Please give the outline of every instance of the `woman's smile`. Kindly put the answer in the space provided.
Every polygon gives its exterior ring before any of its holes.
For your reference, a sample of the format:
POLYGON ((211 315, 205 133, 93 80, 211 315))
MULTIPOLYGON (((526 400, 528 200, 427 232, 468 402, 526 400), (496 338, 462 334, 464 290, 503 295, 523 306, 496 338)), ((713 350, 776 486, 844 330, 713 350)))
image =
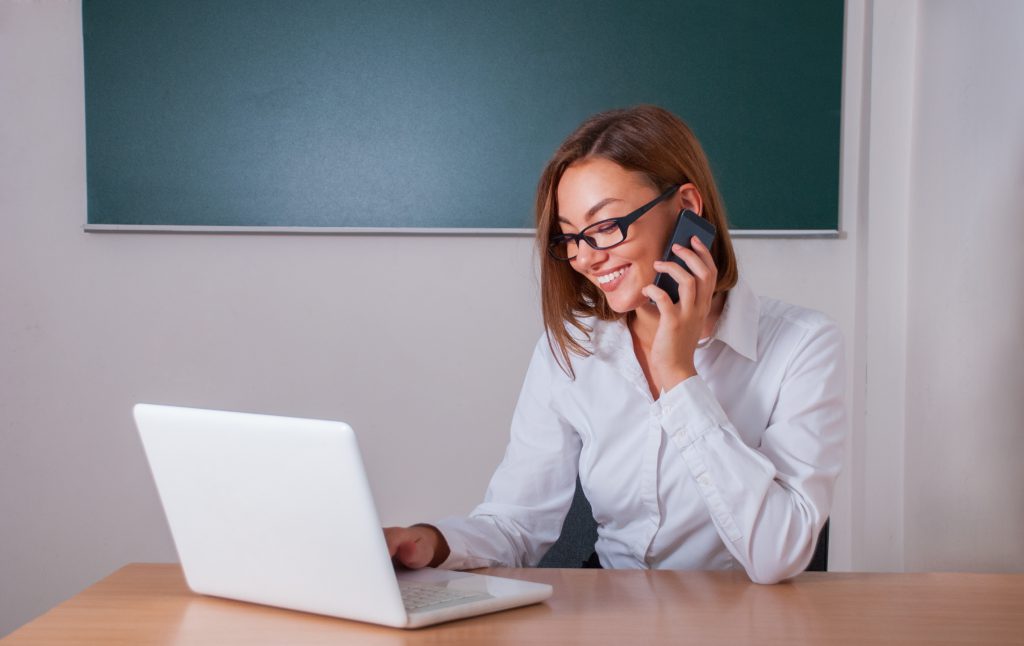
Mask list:
POLYGON ((630 265, 626 265, 610 272, 607 272, 596 275, 596 280, 600 288, 606 292, 614 291, 622 282, 629 269, 630 265))

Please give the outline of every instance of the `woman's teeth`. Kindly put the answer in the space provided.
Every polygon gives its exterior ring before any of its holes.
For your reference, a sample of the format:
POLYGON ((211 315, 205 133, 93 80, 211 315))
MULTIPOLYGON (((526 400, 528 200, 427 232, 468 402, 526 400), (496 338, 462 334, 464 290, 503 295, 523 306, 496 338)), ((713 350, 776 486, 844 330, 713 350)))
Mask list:
POLYGON ((601 284, 607 284, 613 281, 624 274, 627 268, 625 267, 614 272, 601 276, 597 277, 597 281, 601 284))

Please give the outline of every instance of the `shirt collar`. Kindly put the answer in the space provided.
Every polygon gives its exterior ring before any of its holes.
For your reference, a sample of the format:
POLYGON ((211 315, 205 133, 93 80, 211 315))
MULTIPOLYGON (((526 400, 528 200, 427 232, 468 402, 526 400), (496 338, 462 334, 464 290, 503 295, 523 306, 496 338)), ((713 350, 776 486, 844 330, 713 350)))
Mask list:
POLYGON ((740 276, 736 285, 728 292, 725 305, 713 337, 725 343, 738 353, 752 361, 757 361, 758 357, 757 347, 760 315, 760 300, 746 281, 740 276))

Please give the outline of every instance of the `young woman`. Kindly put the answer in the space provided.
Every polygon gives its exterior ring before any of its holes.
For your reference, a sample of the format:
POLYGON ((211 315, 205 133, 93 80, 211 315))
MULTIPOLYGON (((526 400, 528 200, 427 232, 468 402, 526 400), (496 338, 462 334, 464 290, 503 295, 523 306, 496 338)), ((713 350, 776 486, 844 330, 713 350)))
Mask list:
POLYGON ((482 503, 467 517, 445 519, 436 524, 384 529, 392 556, 407 567, 535 566, 558 536, 579 476, 598 525, 596 552, 603 568, 744 569, 754 582, 775 582, 800 573, 808 564, 829 509, 842 458, 845 424, 843 340, 836 324, 820 313, 755 295, 739 274, 721 201, 705 155, 690 129, 671 113, 651 105, 597 114, 583 123, 558 149, 540 177, 536 205, 545 334, 536 346, 512 421, 511 442, 482 503), (709 250, 694 236, 691 250, 676 245, 672 250, 693 272, 660 260, 680 211, 687 208, 712 222, 719 232, 709 250), (678 304, 653 283, 658 272, 668 273, 679 285, 678 304))

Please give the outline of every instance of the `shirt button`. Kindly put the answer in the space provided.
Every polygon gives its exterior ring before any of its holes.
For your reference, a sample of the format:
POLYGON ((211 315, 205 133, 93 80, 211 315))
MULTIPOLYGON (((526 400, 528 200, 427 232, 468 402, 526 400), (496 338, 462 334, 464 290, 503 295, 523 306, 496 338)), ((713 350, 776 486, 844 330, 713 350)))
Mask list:
POLYGON ((698 482, 703 486, 707 487, 711 486, 711 479, 707 474, 703 474, 698 478, 698 482))

